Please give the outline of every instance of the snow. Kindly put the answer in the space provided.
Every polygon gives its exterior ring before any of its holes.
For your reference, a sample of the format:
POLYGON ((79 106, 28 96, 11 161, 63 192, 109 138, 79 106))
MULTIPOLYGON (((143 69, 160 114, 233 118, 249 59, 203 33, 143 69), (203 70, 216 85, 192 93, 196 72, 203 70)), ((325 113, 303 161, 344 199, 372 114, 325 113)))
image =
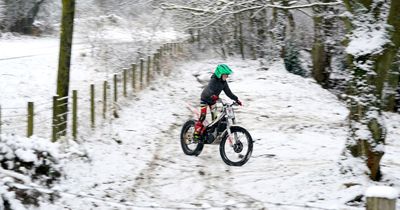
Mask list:
MULTIPOLYGON (((64 139, 56 143, 49 143, 49 125, 42 124, 35 129, 35 136, 25 139, 25 102, 48 103, 55 91, 55 73, 58 51, 58 41, 55 37, 39 38, 20 37, 0 40, 0 55, 0 104, 6 108, 22 107, 19 109, 2 109, 2 121, 8 122, 2 127, 3 137, 11 140, 13 146, 21 148, 14 154, 25 160, 35 161, 30 148, 43 148, 59 159, 64 172, 64 179, 51 190, 59 192, 61 196, 52 203, 43 200, 40 207, 30 209, 147 209, 152 207, 156 209, 195 209, 199 208, 216 209, 285 209, 294 210, 315 208, 357 210, 365 209, 363 204, 356 201, 347 203, 360 195, 364 195, 367 188, 378 183, 370 182, 364 172, 366 167, 357 160, 341 160, 348 131, 348 109, 335 95, 320 87, 314 80, 294 75, 285 71, 282 61, 273 62, 267 71, 261 68, 258 62, 233 58, 221 60, 210 55, 205 59, 196 60, 183 55, 167 64, 172 68, 170 76, 158 76, 151 86, 141 91, 129 92, 129 96, 120 100, 119 118, 102 119, 99 111, 96 129, 92 130, 86 121, 88 115, 80 115, 80 130, 78 140, 64 139), (185 108, 185 102, 197 108, 201 91, 218 63, 227 63, 235 72, 229 80, 230 88, 245 105, 235 110, 238 123, 250 132, 255 142, 253 154, 248 163, 242 167, 231 167, 224 164, 220 157, 218 145, 207 145, 198 157, 185 156, 181 150, 179 140, 180 129, 184 122, 192 117, 192 113, 185 108), (355 169, 356 176, 341 173, 341 166, 346 164, 355 169), (9 123, 9 115, 24 115, 9 123), (11 129, 18 120, 22 121, 19 128, 11 129)), ((81 35, 74 45, 71 80, 73 89, 80 89, 80 96, 88 93, 89 82, 98 84, 121 68, 113 66, 118 60, 99 62, 103 57, 91 53, 91 47, 81 35)), ((398 141, 400 134, 400 114, 385 113, 385 123, 388 127, 387 143, 382 161, 383 184, 392 185, 396 190, 400 189, 400 145, 398 141)), ((105 32, 106 37, 120 44, 130 40, 124 31, 105 32)), ((154 45, 181 35, 172 31, 154 33, 154 45)), ((147 37, 153 33, 140 32, 133 37, 147 37)), ((0 194, 12 197, 4 188, 0 184, 0 194)), ((51 111, 38 116, 42 119, 51 116, 51 111)), ((1 155, 15 155, 1 150, 1 155)), ((104 49, 97 45, 94 51, 104 49)), ((47 104, 38 107, 47 110, 47 104)), ((149 41, 138 39, 140 43, 149 41)), ((11 180, 3 179, 3 183, 11 180)))
POLYGON ((356 32, 354 36, 357 37, 350 41, 347 48, 346 47, 346 52, 355 56, 359 56, 369 54, 379 53, 382 49, 383 51, 383 46, 389 42, 388 35, 386 31, 384 30, 373 30, 375 31, 368 32, 364 31, 360 31, 356 32))
POLYGON ((368 188, 365 194, 366 197, 375 197, 391 199, 395 199, 399 196, 398 192, 395 188, 386 186, 372 186, 368 188))

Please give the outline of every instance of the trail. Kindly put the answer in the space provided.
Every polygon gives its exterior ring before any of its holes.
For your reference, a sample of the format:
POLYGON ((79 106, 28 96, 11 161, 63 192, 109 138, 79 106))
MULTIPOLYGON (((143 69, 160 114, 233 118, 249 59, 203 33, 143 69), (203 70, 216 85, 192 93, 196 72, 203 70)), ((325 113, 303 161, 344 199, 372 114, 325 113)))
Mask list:
POLYGON ((237 110, 238 123, 249 131, 255 141, 253 155, 247 164, 241 167, 231 167, 224 164, 219 154, 218 145, 206 145, 199 157, 185 156, 180 147, 179 137, 181 125, 193 115, 185 107, 183 102, 187 101, 196 106, 204 82, 219 60, 185 62, 175 66, 169 77, 157 79, 152 85, 134 96, 134 100, 128 99, 119 119, 114 120, 112 124, 87 139, 84 144, 91 155, 91 163, 71 163, 67 169, 68 179, 64 184, 66 188, 84 192, 98 198, 120 202, 122 206, 116 208, 110 203, 101 203, 82 198, 72 202, 62 199, 54 205, 73 209, 83 205, 93 209, 122 209, 124 202, 138 207, 124 206, 128 209, 261 209, 341 209, 343 200, 348 199, 342 197, 340 175, 336 165, 347 134, 346 123, 347 109, 334 96, 310 80, 289 74, 283 70, 282 64, 276 63, 267 71, 259 71, 256 62, 236 60, 225 61, 234 69, 235 73, 230 82, 231 89, 244 103, 244 107, 237 110))

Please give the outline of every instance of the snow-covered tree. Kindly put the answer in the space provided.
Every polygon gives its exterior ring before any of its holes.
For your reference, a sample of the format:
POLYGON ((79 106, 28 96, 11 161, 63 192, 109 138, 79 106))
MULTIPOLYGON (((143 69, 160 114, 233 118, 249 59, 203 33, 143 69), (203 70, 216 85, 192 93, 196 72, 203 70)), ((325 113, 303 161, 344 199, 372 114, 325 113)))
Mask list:
POLYGON ((400 21, 398 17, 398 11, 400 11, 400 1, 393 0, 388 3, 377 0, 358 0, 354 1, 344 0, 347 9, 351 14, 351 28, 350 41, 346 51, 349 55, 351 59, 350 67, 353 73, 353 76, 349 91, 350 97, 350 135, 347 142, 347 150, 345 154, 348 158, 355 157, 364 161, 369 169, 368 173, 371 179, 378 180, 381 178, 380 161, 384 153, 384 146, 386 134, 386 129, 382 119, 381 111, 382 103, 381 99, 384 94, 384 87, 388 77, 388 72, 391 68, 400 44, 400 21))
POLYGON ((1 23, 4 29, 14 32, 17 32, 27 34, 32 34, 32 27, 41 5, 45 0, 3 0, 5 9, 3 22, 1 23))

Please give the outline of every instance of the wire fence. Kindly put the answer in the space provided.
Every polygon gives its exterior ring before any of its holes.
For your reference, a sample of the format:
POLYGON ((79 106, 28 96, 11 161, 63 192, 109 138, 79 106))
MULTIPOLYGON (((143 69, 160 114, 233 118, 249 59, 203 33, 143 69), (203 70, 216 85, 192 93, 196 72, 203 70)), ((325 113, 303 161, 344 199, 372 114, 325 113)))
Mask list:
POLYGON ((163 76, 168 76, 172 70, 171 65, 177 58, 182 57, 185 53, 185 43, 169 43, 161 45, 152 55, 139 54, 143 56, 138 63, 134 63, 127 68, 120 69, 110 75, 103 81, 96 81, 87 85, 89 91, 83 91, 71 90, 77 93, 62 97, 53 96, 53 102, 51 99, 37 103, 31 102, 27 102, 27 107, 5 107, 0 105, 0 134, 9 134, 29 137, 33 135, 45 138, 51 137, 54 142, 62 136, 69 138, 77 139, 78 135, 78 130, 84 130, 88 128, 94 129, 106 119, 119 117, 119 110, 136 94, 147 87, 150 86, 154 79, 163 76))

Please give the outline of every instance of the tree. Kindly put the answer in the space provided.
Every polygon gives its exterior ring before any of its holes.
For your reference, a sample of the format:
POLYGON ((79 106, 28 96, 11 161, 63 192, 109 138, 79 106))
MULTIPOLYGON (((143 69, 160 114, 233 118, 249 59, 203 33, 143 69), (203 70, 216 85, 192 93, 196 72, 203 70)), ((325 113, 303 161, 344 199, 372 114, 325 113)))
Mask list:
MULTIPOLYGON (((314 17, 313 15, 314 23, 314 41, 312 49, 312 59, 313 63, 312 68, 312 74, 315 80, 324 88, 328 88, 329 80, 331 69, 331 56, 332 56, 330 48, 331 48, 327 42, 329 38, 330 34, 329 28, 332 27, 332 21, 333 19, 329 13, 333 8, 326 6, 322 6, 318 7, 313 7, 314 17)), ((329 0, 324 0, 324 2, 329 2, 329 0)))
POLYGON ((373 180, 378 180, 381 178, 380 161, 384 153, 384 147, 386 132, 381 113, 382 107, 381 99, 384 91, 383 87, 388 75, 388 69, 391 67, 399 45, 400 29, 400 21, 396 12, 400 10, 400 2, 396 0, 390 1, 389 16, 386 16, 387 12, 387 4, 382 1, 377 2, 369 0, 344 0, 347 10, 352 13, 352 31, 349 44, 346 50, 349 56, 349 64, 353 73, 352 81, 349 87, 350 103, 350 135, 346 143, 346 150, 344 155, 348 158, 354 157, 363 160, 368 168, 369 177, 373 180), (388 23, 392 26, 386 27, 388 23))
POLYGON ((382 76, 385 81, 380 87, 380 91, 384 90, 382 94, 383 108, 388 111, 396 111, 396 96, 400 86, 400 56, 399 58, 400 52, 400 19, 398 13, 400 9, 400 2, 398 1, 392 0, 387 22, 389 25, 389 34, 391 42, 387 47, 383 53, 378 58, 376 67, 378 68, 382 76))
POLYGON ((57 81, 57 93, 58 97, 62 98, 61 103, 56 110, 61 117, 57 117, 54 119, 59 126, 56 130, 59 135, 66 136, 67 121, 67 117, 66 113, 68 112, 68 100, 69 90, 70 72, 71 54, 72 48, 73 30, 74 24, 75 4, 75 0, 62 0, 62 21, 61 25, 60 46, 59 61, 57 81))
POLYGON ((26 34, 32 34, 32 28, 39 11, 40 7, 45 0, 3 0, 5 9, 4 14, 4 19, 1 24, 4 29, 9 31, 21 33, 26 34))
MULTIPOLYGON (((219 41, 221 48, 226 52, 229 46, 233 46, 234 52, 241 54, 242 58, 249 57, 253 58, 269 56, 284 58, 286 43, 289 40, 295 40, 295 38, 291 39, 295 32, 295 22, 291 10, 302 8, 307 8, 322 5, 337 5, 339 2, 318 2, 307 4, 299 4, 295 1, 283 0, 263 0, 253 1, 239 0, 217 1, 176 1, 171 0, 163 2, 162 8, 166 10, 172 10, 184 17, 182 18, 187 24, 187 28, 193 31, 197 29, 202 29, 202 33, 210 33, 217 37, 223 34, 224 38, 229 36, 224 33, 234 37, 223 42, 219 41), (269 9, 272 17, 269 21, 267 14, 269 9), (229 26, 233 26, 233 30, 228 29, 229 26), (222 30, 219 26, 223 26, 222 30), (269 39, 272 41, 265 41, 269 39), (250 56, 246 55, 248 52, 250 56)), ((229 54, 233 52, 227 52, 229 54)))

